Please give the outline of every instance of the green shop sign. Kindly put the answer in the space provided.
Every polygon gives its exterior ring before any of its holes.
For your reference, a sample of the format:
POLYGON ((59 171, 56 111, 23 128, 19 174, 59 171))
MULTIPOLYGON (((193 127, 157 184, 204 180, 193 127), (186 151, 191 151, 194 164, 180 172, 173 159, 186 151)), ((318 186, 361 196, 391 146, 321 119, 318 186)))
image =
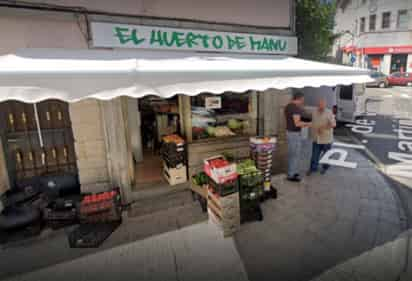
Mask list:
POLYGON ((176 50, 182 50, 222 52, 251 53, 297 55, 297 41, 296 37, 266 35, 258 34, 218 32, 213 31, 193 30, 148 26, 118 24, 99 22, 91 22, 92 36, 92 47, 119 48, 159 49, 176 50))

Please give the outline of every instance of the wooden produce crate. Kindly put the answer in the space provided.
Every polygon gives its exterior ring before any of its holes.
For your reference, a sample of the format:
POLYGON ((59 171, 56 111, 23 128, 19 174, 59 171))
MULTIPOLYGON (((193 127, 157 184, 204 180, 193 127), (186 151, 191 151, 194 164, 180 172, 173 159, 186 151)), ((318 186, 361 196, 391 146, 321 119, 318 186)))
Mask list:
POLYGON ((224 237, 230 236, 238 230, 240 226, 240 212, 239 193, 237 192, 227 196, 221 197, 213 193, 211 189, 209 189, 207 198, 208 204, 208 209, 209 221, 217 225, 222 231, 224 237))
POLYGON ((182 166, 178 168, 169 168, 165 163, 163 166, 163 173, 165 178, 171 186, 184 183, 187 181, 187 169, 185 165, 182 166))
POLYGON ((207 185, 202 187, 202 186, 197 185, 192 182, 191 181, 190 189, 194 192, 199 195, 203 198, 207 199, 208 190, 208 186, 207 185))

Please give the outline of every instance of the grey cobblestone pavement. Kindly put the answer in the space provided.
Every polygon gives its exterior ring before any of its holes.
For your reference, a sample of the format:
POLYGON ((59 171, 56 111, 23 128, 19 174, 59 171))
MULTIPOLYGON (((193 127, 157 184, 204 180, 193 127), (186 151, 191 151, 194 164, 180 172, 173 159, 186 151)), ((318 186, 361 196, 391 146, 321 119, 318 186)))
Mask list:
MULTIPOLYGON (((400 234, 406 230, 405 216, 396 195, 386 181, 366 158, 353 149, 346 149, 349 155, 347 160, 358 163, 357 169, 333 167, 324 175, 316 174, 305 178, 303 182, 298 184, 287 182, 281 176, 273 177, 273 183, 279 188, 279 199, 266 201, 263 205, 264 221, 244 224, 234 238, 224 239, 214 226, 206 222, 195 224, 138 241, 126 244, 61 263, 8 279, 8 281, 85 280, 180 280, 273 280, 292 281, 310 280, 318 276, 319 280, 327 280, 331 270, 349 278, 339 280, 376 280, 374 275, 365 276, 364 272, 373 272, 372 268, 375 264, 373 257, 378 256, 384 262, 393 266, 387 268, 389 277, 397 275, 405 260, 405 242, 400 234), (342 270, 341 266, 357 274, 355 279, 342 270)), ((302 156, 302 171, 306 170, 307 157, 310 153, 308 149, 302 156)), ((156 228, 159 223, 154 223, 151 228, 156 228)), ((134 226, 128 231, 132 236, 134 226)), ((151 227, 148 222, 144 227, 151 227)))
POLYGON ((169 232, 107 250, 26 274, 7 279, 9 281, 53 281, 57 280, 70 281, 90 281, 95 280, 104 281, 123 280, 121 281, 136 280, 142 281, 147 280, 187 281, 196 280, 210 280, 247 281, 247 275, 244 269, 232 238, 224 239, 220 232, 213 225, 203 222, 175 231, 169 232))
MULTIPOLYGON (((358 163, 358 169, 352 169, 333 167, 324 175, 316 174, 305 178, 303 182, 298 184, 285 181, 278 177, 274 182, 279 188, 279 196, 277 200, 267 202, 263 205, 264 221, 243 225, 240 232, 236 234, 236 240, 239 252, 245 265, 250 280, 272 280, 293 281, 309 280, 336 265, 394 239, 406 228, 403 211, 398 202, 396 195, 386 181, 375 169, 371 163, 355 150, 347 149, 349 155, 347 160, 358 163)), ((308 156, 304 154, 302 161, 308 156)), ((302 167, 303 172, 307 167, 302 167)))
POLYGON ((402 234, 395 240, 384 244, 364 253, 357 257, 351 259, 333 268, 328 270, 311 281, 330 281, 363 280, 367 281, 371 280, 378 281, 407 281, 411 280, 412 275, 407 271, 404 270, 407 269, 407 259, 404 258, 408 254, 409 240, 412 233, 409 231, 402 234))

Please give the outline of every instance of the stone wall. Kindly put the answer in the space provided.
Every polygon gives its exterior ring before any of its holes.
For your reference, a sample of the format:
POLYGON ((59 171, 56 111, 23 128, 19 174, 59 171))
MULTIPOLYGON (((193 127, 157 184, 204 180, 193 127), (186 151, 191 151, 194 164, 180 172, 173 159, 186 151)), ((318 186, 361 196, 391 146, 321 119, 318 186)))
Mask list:
POLYGON ((77 159, 77 164, 79 172, 79 176, 82 192, 93 192, 105 189, 109 180, 109 176, 107 166, 107 156, 105 143, 101 109, 99 101, 91 99, 69 104, 69 108, 75 143, 74 142, 77 159))

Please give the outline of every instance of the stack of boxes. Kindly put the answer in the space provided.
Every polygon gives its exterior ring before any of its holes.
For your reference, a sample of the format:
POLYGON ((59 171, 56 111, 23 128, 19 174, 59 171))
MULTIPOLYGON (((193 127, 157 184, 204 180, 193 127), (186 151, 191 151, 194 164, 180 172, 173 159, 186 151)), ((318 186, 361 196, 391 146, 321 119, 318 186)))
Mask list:
MULTIPOLYGON (((241 172, 238 168, 239 178, 239 183, 240 205, 241 223, 258 220, 259 221, 263 220, 263 216, 262 211, 260 207, 260 201, 262 197, 263 193, 263 177, 261 171, 257 170, 253 171, 245 171, 241 172)), ((242 166, 242 163, 238 164, 242 166)), ((256 169, 256 167, 253 168, 256 169)))
POLYGON ((209 178, 209 184, 207 201, 209 220, 220 228, 221 228, 224 237, 230 236, 238 230, 240 226, 240 211, 238 181, 238 175, 236 172, 236 165, 227 161, 224 157, 219 155, 205 160, 204 163, 204 171, 209 178))
POLYGON ((186 162, 186 157, 185 142, 179 135, 174 134, 163 137, 163 143, 161 149, 161 153, 163 161, 163 172, 164 176, 170 185, 175 185, 183 183, 187 181, 187 169, 185 164, 186 162))
POLYGON ((262 172, 264 180, 264 189, 267 193, 271 188, 271 178, 272 168, 273 154, 276 149, 276 143, 277 141, 275 137, 250 137, 251 157, 255 162, 258 169, 262 172))

